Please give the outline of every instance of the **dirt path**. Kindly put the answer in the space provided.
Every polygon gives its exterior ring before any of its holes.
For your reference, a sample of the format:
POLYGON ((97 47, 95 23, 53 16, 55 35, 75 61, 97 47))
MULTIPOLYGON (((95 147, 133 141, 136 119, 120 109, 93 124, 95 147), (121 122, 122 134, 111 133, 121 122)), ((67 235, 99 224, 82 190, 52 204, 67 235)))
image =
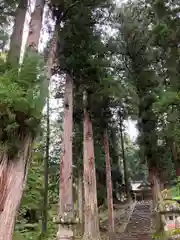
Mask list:
POLYGON ((117 240, 150 240, 152 239, 151 234, 151 209, 151 202, 149 201, 145 201, 147 202, 138 202, 136 205, 132 214, 129 222, 124 233, 117 237, 117 240))

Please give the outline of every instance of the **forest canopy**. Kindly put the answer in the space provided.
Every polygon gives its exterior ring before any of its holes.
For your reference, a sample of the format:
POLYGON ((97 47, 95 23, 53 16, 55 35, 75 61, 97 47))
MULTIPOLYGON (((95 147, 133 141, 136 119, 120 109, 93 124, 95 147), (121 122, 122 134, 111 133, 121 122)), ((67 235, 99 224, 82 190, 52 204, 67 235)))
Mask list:
POLYGON ((161 191, 180 176, 180 85, 179 81, 180 71, 180 53, 179 49, 180 29, 180 4, 178 0, 139 0, 119 2, 108 0, 78 1, 68 0, 59 2, 55 0, 46 1, 42 0, 5 0, 0 3, 0 157, 0 188, 2 193, 0 197, 0 222, 4 222, 0 228, 0 240, 19 239, 62 239, 65 231, 71 239, 76 234, 72 227, 78 223, 81 227, 81 237, 85 240, 99 240, 101 232, 98 215, 102 208, 108 210, 109 232, 115 232, 113 205, 122 205, 123 199, 129 200, 134 197, 131 184, 138 181, 152 188, 151 198, 154 209, 161 197, 161 191), (127 122, 133 123, 138 135, 135 140, 130 136, 127 122), (66 225, 70 226, 67 231, 66 225))

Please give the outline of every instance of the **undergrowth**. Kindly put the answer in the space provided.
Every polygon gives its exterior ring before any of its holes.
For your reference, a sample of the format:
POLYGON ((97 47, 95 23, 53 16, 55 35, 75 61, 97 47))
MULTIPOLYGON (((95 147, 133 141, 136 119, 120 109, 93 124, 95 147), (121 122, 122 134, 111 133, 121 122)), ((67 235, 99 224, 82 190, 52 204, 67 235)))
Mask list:
POLYGON ((152 239, 159 240, 157 239, 164 240, 168 240, 170 238, 175 237, 176 239, 180 239, 180 229, 178 228, 179 229, 175 229, 167 231, 162 231, 158 233, 154 233, 152 236, 152 239))
POLYGON ((10 158, 14 156, 17 152, 19 148, 20 143, 23 138, 29 134, 35 135, 38 126, 41 119, 42 108, 44 103, 44 99, 42 99, 42 86, 43 80, 45 76, 42 74, 43 70, 43 62, 40 56, 36 53, 32 52, 28 52, 25 57, 24 62, 21 66, 21 70, 12 68, 6 64, 4 60, 0 59, 0 123, 0 139, 1 147, 6 150, 10 158))
POLYGON ((51 222, 50 220, 48 221, 47 232, 45 236, 41 236, 41 223, 40 223, 35 226, 36 225, 32 225, 32 230, 30 225, 25 228, 19 229, 20 230, 16 229, 16 231, 14 233, 13 240, 51 240, 56 239, 57 228, 56 224, 53 223, 51 219, 51 222))

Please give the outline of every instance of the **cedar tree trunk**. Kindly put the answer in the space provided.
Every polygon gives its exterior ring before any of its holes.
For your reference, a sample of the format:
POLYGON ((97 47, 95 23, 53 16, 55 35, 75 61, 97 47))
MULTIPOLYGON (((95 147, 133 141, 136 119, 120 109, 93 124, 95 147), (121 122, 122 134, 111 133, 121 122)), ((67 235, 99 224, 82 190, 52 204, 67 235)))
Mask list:
POLYGON ((29 47, 38 51, 38 47, 40 36, 42 25, 43 14, 45 2, 44 0, 36 0, 35 8, 34 11, 31 16, 31 19, 29 27, 29 32, 27 42, 27 47, 29 47))
MULTIPOLYGON (((9 159, 5 152, 1 152, 0 173, 0 181, 1 185, 0 187, 2 194, 0 202, 1 207, 0 220, 1 224, 0 225, 0 240, 11 240, 13 234, 15 222, 16 213, 17 213, 22 196, 24 187, 25 187, 28 169, 30 158, 32 147, 32 142, 33 140, 31 136, 25 136, 22 140, 21 148, 17 155, 14 159, 9 159)), ((39 37, 42 23, 40 25, 38 21, 42 21, 42 17, 37 15, 32 15, 32 22, 38 23, 38 27, 34 26, 34 30, 32 34, 28 34, 34 37, 35 40, 33 45, 38 44, 36 33, 39 37), (36 21, 33 19, 36 18, 36 21)), ((12 49, 10 49, 11 55, 13 52, 13 59, 15 51, 17 54, 18 59, 21 53, 13 50, 14 45, 15 47, 15 43, 11 43, 12 49)), ((15 21, 15 24, 20 24, 19 22, 15 21)), ((14 26, 15 30, 18 26, 14 26)), ((42 6, 42 10, 45 5, 42 6)), ((10 61, 10 59, 7 60, 10 61)), ((36 13, 36 8, 35 11, 36 13)), ((28 41, 29 43, 29 38, 28 41)), ((36 48, 37 50, 37 45, 36 48)))
POLYGON ((26 137, 22 144, 22 147, 15 159, 8 159, 8 157, 5 153, 1 153, 0 174, 0 188, 2 194, 0 198, 0 223, 1 221, 0 228, 0 240, 11 240, 13 235, 17 211, 19 207, 25 184, 27 176, 28 163, 30 159, 31 155, 32 145, 32 137, 26 137))
POLYGON ((159 213, 155 211, 157 204, 161 199, 161 195, 160 182, 159 174, 158 170, 154 167, 153 167, 149 169, 149 176, 151 184, 152 190, 153 206, 154 215, 153 220, 153 228, 156 229, 157 232, 161 230, 162 226, 162 224, 161 217, 159 213))
POLYGON ((83 182, 82 177, 83 176, 79 175, 78 180, 78 214, 79 220, 82 225, 83 222, 83 182))
POLYGON ((15 21, 12 35, 11 36, 10 49, 8 53, 8 62, 13 66, 18 67, 19 63, 20 56, 21 50, 23 33, 25 20, 27 7, 28 5, 28 0, 20 0, 18 8, 16 9, 15 16, 15 21))
POLYGON ((124 143, 123 128, 123 119, 120 113, 120 133, 121 145, 122 155, 123 161, 124 173, 124 177, 125 187, 126 195, 129 201, 131 198, 130 191, 128 181, 128 173, 126 159, 125 152, 124 143))
POLYGON ((83 212, 84 206, 84 200, 83 195, 84 197, 83 190, 83 181, 82 176, 83 175, 79 174, 78 179, 78 187, 77 192, 78 190, 78 216, 81 229, 81 232, 83 235, 84 229, 83 225, 84 221, 84 215, 83 217, 84 210, 83 212))
POLYGON ((86 240, 99 240, 100 238, 99 224, 98 213, 97 198, 96 177, 95 167, 94 150, 93 132, 92 127, 92 123, 89 117, 89 114, 85 107, 84 114, 84 167, 84 172, 83 176, 84 186, 84 235, 83 239, 86 240))
POLYGON ((107 130, 106 130, 104 134, 104 147, 106 163, 106 174, 107 190, 107 194, 108 212, 108 219, 109 227, 108 225, 109 235, 109 239, 114 239, 115 226, 114 225, 114 217, 113 204, 112 187, 111 170, 110 156, 109 149, 109 144, 107 130))
POLYGON ((173 142, 172 145, 172 154, 175 168, 176 172, 176 177, 180 177, 180 164, 178 151, 177 146, 175 142, 173 142))
POLYGON ((62 154, 60 164, 60 185, 59 192, 60 190, 59 199, 59 219, 60 219, 58 232, 57 233, 57 239, 60 240, 66 240, 73 239, 73 232, 71 228, 68 227, 70 227, 70 223, 73 219, 73 197, 72 174, 72 142, 73 110, 73 84, 72 77, 68 74, 66 74, 65 92, 64 103, 64 124, 63 145, 62 154), (67 224, 62 224, 63 220, 67 224))

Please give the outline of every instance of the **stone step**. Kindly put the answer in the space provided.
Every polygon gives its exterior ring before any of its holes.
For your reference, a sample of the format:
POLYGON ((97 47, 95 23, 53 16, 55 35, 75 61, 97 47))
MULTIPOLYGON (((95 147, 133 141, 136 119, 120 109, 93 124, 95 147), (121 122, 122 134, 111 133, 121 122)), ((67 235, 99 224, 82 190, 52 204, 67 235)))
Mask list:
POLYGON ((117 236, 117 240, 152 240, 152 236, 150 232, 151 230, 151 201, 147 201, 147 202, 142 201, 137 203, 132 214, 129 222, 124 233, 119 236, 117 236))

